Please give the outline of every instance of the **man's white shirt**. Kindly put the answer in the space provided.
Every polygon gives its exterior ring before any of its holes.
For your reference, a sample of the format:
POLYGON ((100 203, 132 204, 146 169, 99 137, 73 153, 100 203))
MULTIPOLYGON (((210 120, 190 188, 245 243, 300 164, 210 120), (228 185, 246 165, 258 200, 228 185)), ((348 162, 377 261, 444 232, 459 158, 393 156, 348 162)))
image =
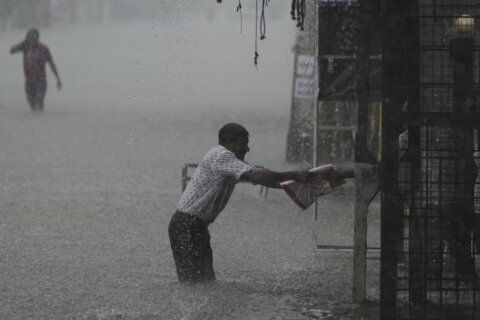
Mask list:
POLYGON ((178 211, 194 215, 209 223, 213 222, 226 205, 235 187, 243 173, 253 170, 252 166, 236 157, 234 153, 222 146, 218 146, 211 149, 203 158, 194 172, 178 204, 178 211))

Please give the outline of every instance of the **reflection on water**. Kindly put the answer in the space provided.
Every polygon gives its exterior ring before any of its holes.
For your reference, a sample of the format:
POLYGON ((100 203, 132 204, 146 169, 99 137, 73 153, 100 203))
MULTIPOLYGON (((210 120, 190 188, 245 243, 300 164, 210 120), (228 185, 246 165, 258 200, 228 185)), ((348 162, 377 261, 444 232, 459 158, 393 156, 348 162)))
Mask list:
POLYGON ((175 283, 170 283, 166 289, 169 294, 164 296, 160 304, 148 306, 148 310, 140 311, 126 305, 120 307, 108 309, 98 309, 94 312, 90 311, 85 316, 95 319, 158 319, 201 320, 205 319, 218 320, 230 319, 237 320, 314 319, 326 320, 339 319, 376 319, 376 306, 366 306, 362 307, 340 306, 333 302, 321 302, 319 297, 300 297, 295 294, 285 293, 276 294, 246 284, 235 282, 216 281, 212 283, 196 285, 182 285, 175 283))

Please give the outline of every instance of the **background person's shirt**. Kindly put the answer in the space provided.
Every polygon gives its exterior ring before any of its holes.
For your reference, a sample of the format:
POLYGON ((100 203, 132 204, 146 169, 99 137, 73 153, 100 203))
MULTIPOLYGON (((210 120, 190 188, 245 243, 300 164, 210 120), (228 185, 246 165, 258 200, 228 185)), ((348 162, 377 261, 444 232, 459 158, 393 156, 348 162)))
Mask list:
POLYGON ((211 149, 203 158, 194 172, 191 179, 182 195, 177 208, 179 211, 194 215, 200 218, 207 223, 212 223, 224 208, 242 174, 252 170, 252 166, 245 162, 236 158, 235 154, 222 146, 218 146, 211 149))
POLYGON ((25 44, 21 47, 23 54, 23 60, 24 72, 26 80, 46 80, 46 62, 52 63, 52 58, 48 47, 38 42, 37 46, 33 47, 29 46, 25 44))

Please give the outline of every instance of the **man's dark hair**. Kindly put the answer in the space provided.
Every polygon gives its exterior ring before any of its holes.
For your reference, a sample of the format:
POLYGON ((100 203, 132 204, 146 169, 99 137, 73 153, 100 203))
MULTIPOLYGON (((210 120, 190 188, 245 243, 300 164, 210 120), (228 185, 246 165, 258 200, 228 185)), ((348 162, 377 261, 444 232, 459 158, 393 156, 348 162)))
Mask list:
POLYGON ((29 29, 27 33, 27 37, 31 35, 32 36, 33 36, 37 39, 39 39, 39 30, 35 28, 30 28, 32 29, 29 29))
POLYGON ((247 130, 241 125, 237 123, 227 123, 220 129, 218 135, 219 143, 220 145, 224 145, 224 144, 232 141, 236 141, 240 137, 247 137, 248 139, 249 134, 247 130))

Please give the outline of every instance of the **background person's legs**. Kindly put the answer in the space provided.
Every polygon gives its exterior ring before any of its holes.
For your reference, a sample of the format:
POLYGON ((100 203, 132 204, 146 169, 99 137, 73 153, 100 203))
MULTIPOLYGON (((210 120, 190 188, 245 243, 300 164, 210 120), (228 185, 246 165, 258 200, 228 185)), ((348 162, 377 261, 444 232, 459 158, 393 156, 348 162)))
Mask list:
POLYGON ((28 102, 32 110, 37 110, 44 111, 44 98, 46 93, 47 85, 46 80, 27 80, 25 84, 25 89, 28 102))
POLYGON ((44 100, 47 88, 47 85, 46 80, 37 80, 36 83, 35 103, 37 110, 43 111, 44 109, 44 100))
POLYGON ((25 83, 25 91, 28 103, 29 103, 31 109, 34 110, 36 109, 35 103, 36 87, 34 81, 28 80, 25 83))

